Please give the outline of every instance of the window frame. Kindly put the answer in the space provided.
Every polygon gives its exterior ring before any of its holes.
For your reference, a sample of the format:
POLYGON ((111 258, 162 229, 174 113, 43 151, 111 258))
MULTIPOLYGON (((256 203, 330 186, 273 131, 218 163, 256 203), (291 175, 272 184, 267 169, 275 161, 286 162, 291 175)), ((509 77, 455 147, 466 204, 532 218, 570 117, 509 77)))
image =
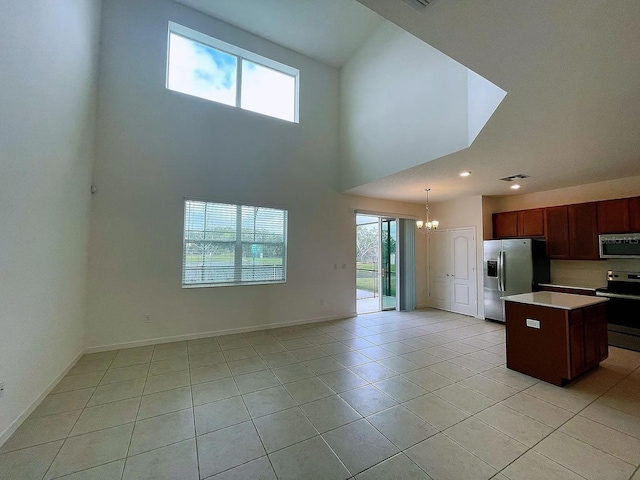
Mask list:
POLYGON ((290 123, 299 124, 299 105, 300 71, 295 68, 244 49, 171 21, 168 21, 167 52, 165 79, 165 89, 176 93, 180 93, 223 105, 225 104, 186 93, 177 91, 169 88, 171 33, 175 34, 192 41, 198 42, 227 54, 235 56, 237 60, 236 69, 236 95, 234 107, 239 109, 290 123), (295 79, 294 100, 294 117, 293 121, 254 111, 242 107, 242 69, 243 59, 290 76, 295 79))
POLYGON ((184 197, 183 202, 182 253, 181 280, 182 289, 239 286, 274 285, 287 283, 288 257, 288 242, 289 210, 281 207, 276 207, 264 205, 250 205, 226 203, 199 198, 189 197, 184 197), (233 245, 234 253, 233 263, 234 275, 234 282, 196 283, 184 283, 185 277, 185 273, 186 247, 187 243, 186 234, 187 206, 188 202, 197 202, 236 207, 237 212, 241 212, 243 208, 265 208, 284 212, 283 235, 283 242, 251 242, 243 241, 242 236, 242 229, 239 234, 237 228, 242 222, 241 216, 236 218, 235 240, 223 241, 216 241, 216 243, 233 245), (242 278, 242 254, 244 245, 261 244, 283 245, 282 267, 283 277, 281 280, 243 282, 237 280, 242 278))

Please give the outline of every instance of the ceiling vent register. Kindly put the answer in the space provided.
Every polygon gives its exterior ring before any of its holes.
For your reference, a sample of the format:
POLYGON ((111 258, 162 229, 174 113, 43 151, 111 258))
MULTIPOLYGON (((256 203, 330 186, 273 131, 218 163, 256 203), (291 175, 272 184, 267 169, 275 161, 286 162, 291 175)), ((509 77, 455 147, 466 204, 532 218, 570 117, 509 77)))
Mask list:
POLYGON ((403 0, 405 4, 406 4, 416 10, 421 12, 434 0, 403 0))
POLYGON ((529 175, 521 174, 518 174, 507 177, 501 178, 500 180, 508 182, 513 182, 513 181, 522 179, 529 178, 529 175))

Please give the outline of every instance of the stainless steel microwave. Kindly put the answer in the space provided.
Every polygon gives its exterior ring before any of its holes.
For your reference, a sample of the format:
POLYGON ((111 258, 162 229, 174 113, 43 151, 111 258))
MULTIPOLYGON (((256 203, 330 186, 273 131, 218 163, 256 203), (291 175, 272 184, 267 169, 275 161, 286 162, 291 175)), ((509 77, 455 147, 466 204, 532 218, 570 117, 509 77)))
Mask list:
POLYGON ((633 258, 640 259, 640 233, 631 233, 627 234, 605 234, 599 235, 599 252, 600 258, 633 258))

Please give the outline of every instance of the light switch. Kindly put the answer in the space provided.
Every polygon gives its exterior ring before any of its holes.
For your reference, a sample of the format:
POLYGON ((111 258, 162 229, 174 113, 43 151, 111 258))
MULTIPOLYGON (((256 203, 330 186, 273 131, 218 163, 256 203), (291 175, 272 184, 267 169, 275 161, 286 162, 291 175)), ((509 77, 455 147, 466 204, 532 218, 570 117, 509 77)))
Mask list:
POLYGON ((526 321, 526 326, 532 328, 540 329, 540 321, 538 320, 527 318, 526 321))

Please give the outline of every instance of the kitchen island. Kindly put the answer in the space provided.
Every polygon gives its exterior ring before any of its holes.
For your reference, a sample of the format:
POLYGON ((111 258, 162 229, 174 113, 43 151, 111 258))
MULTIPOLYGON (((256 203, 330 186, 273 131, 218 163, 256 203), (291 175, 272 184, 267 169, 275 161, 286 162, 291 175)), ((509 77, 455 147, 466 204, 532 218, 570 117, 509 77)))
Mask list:
POLYGON ((606 298, 543 291, 503 297, 505 310, 507 368, 520 372, 556 385, 562 386, 587 371, 598 366, 608 355, 607 323, 606 298))

